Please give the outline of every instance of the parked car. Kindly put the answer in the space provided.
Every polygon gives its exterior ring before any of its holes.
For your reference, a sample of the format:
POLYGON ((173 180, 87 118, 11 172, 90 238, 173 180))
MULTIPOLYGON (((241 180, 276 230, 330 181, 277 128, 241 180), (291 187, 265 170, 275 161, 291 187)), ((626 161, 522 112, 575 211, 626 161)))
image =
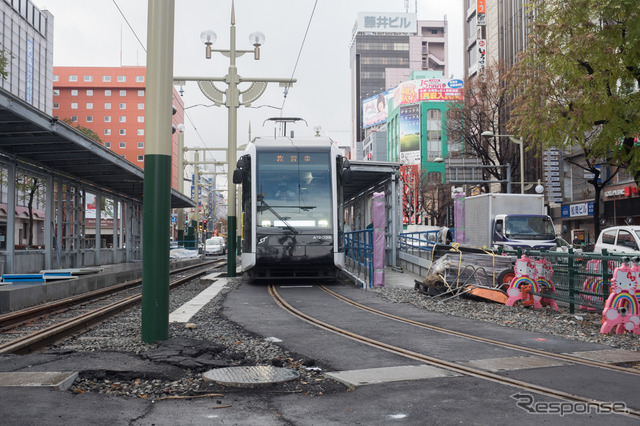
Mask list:
POLYGON ((213 237, 205 240, 205 255, 224 255, 226 252, 226 246, 225 241, 223 237, 213 237))
POLYGON ((614 226, 602 230, 595 244, 594 252, 599 253, 604 249, 611 253, 626 253, 634 255, 640 255, 640 226, 614 226))

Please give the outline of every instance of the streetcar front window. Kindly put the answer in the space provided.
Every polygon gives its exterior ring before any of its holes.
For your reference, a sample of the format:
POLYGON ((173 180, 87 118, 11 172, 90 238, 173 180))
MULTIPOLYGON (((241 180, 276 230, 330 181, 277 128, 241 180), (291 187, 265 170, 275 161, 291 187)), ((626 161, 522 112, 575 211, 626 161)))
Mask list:
POLYGON ((281 151, 258 152, 257 159, 257 207, 258 223, 264 228, 290 229, 295 232, 301 229, 318 227, 330 228, 332 220, 332 202, 331 179, 329 155, 327 152, 281 151))

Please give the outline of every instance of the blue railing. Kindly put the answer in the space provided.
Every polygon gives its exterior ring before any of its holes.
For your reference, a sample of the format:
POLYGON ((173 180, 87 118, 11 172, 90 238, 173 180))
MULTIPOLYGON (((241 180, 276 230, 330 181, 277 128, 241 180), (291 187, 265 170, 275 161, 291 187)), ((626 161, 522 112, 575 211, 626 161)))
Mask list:
POLYGON ((440 231, 435 230, 433 231, 407 232, 398 234, 398 247, 401 251, 416 250, 432 250, 434 246, 437 242, 440 231))
POLYGON ((364 273, 366 281, 366 285, 371 289, 373 286, 373 229, 364 229, 366 230, 353 231, 344 233, 344 242, 345 256, 347 261, 357 274, 364 273))

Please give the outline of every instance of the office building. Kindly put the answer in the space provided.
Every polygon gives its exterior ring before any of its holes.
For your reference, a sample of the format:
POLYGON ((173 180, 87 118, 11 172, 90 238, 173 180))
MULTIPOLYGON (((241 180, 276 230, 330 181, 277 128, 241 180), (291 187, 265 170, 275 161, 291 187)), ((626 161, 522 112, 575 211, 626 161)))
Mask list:
POLYGON ((6 78, 0 78, 0 87, 20 98, 47 114, 52 114, 53 36, 53 15, 45 10, 41 11, 30 0, 5 0, 0 2, 0 23, 1 27, 0 48, 7 62, 6 71, 6 78))
MULTIPOLYGON (((427 70, 439 71, 447 76, 447 21, 418 21, 416 13, 384 13, 360 12, 354 28, 350 51, 351 75, 352 120, 351 156, 355 159, 363 159, 364 155, 362 142, 370 134, 363 122, 363 102, 388 90, 407 80, 412 71, 427 70)), ((377 135, 366 140, 385 140, 384 135, 377 135)), ((376 151, 382 150, 367 148, 367 155, 376 151)))
MULTIPOLYGON (((68 119, 73 126, 80 126, 93 130, 100 139, 102 144, 135 165, 144 168, 145 127, 145 109, 146 67, 54 67, 53 115, 61 120, 68 119)), ((178 132, 172 134, 172 171, 171 186, 177 189, 178 175, 177 165, 178 151, 178 132)), ((175 127, 184 122, 184 103, 174 87, 173 92, 173 105, 177 111, 172 118, 172 122, 175 127)))

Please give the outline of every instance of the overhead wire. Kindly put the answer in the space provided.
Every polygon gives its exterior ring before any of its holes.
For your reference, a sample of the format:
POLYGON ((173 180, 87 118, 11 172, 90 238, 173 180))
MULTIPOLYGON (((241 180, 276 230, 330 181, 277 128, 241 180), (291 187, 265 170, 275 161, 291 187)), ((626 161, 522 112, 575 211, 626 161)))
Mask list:
MULTIPOLYGON (((130 29, 145 53, 147 53, 146 48, 139 37, 122 10, 119 6, 116 0, 112 0, 115 6, 127 25, 130 29)), ((187 108, 185 108, 184 114, 192 126, 201 142, 204 148, 207 148, 206 144, 202 136, 199 132, 193 121, 186 111, 187 108)), ((175 92, 171 95, 175 100, 175 92)))
POLYGON ((284 98, 280 109, 281 117, 284 110, 284 106, 287 98, 288 90, 294 77, 305 43, 310 27, 312 21, 314 16, 318 1, 319 0, 315 0, 314 4, 307 26, 297 57, 289 82, 289 86, 285 87, 284 98))

